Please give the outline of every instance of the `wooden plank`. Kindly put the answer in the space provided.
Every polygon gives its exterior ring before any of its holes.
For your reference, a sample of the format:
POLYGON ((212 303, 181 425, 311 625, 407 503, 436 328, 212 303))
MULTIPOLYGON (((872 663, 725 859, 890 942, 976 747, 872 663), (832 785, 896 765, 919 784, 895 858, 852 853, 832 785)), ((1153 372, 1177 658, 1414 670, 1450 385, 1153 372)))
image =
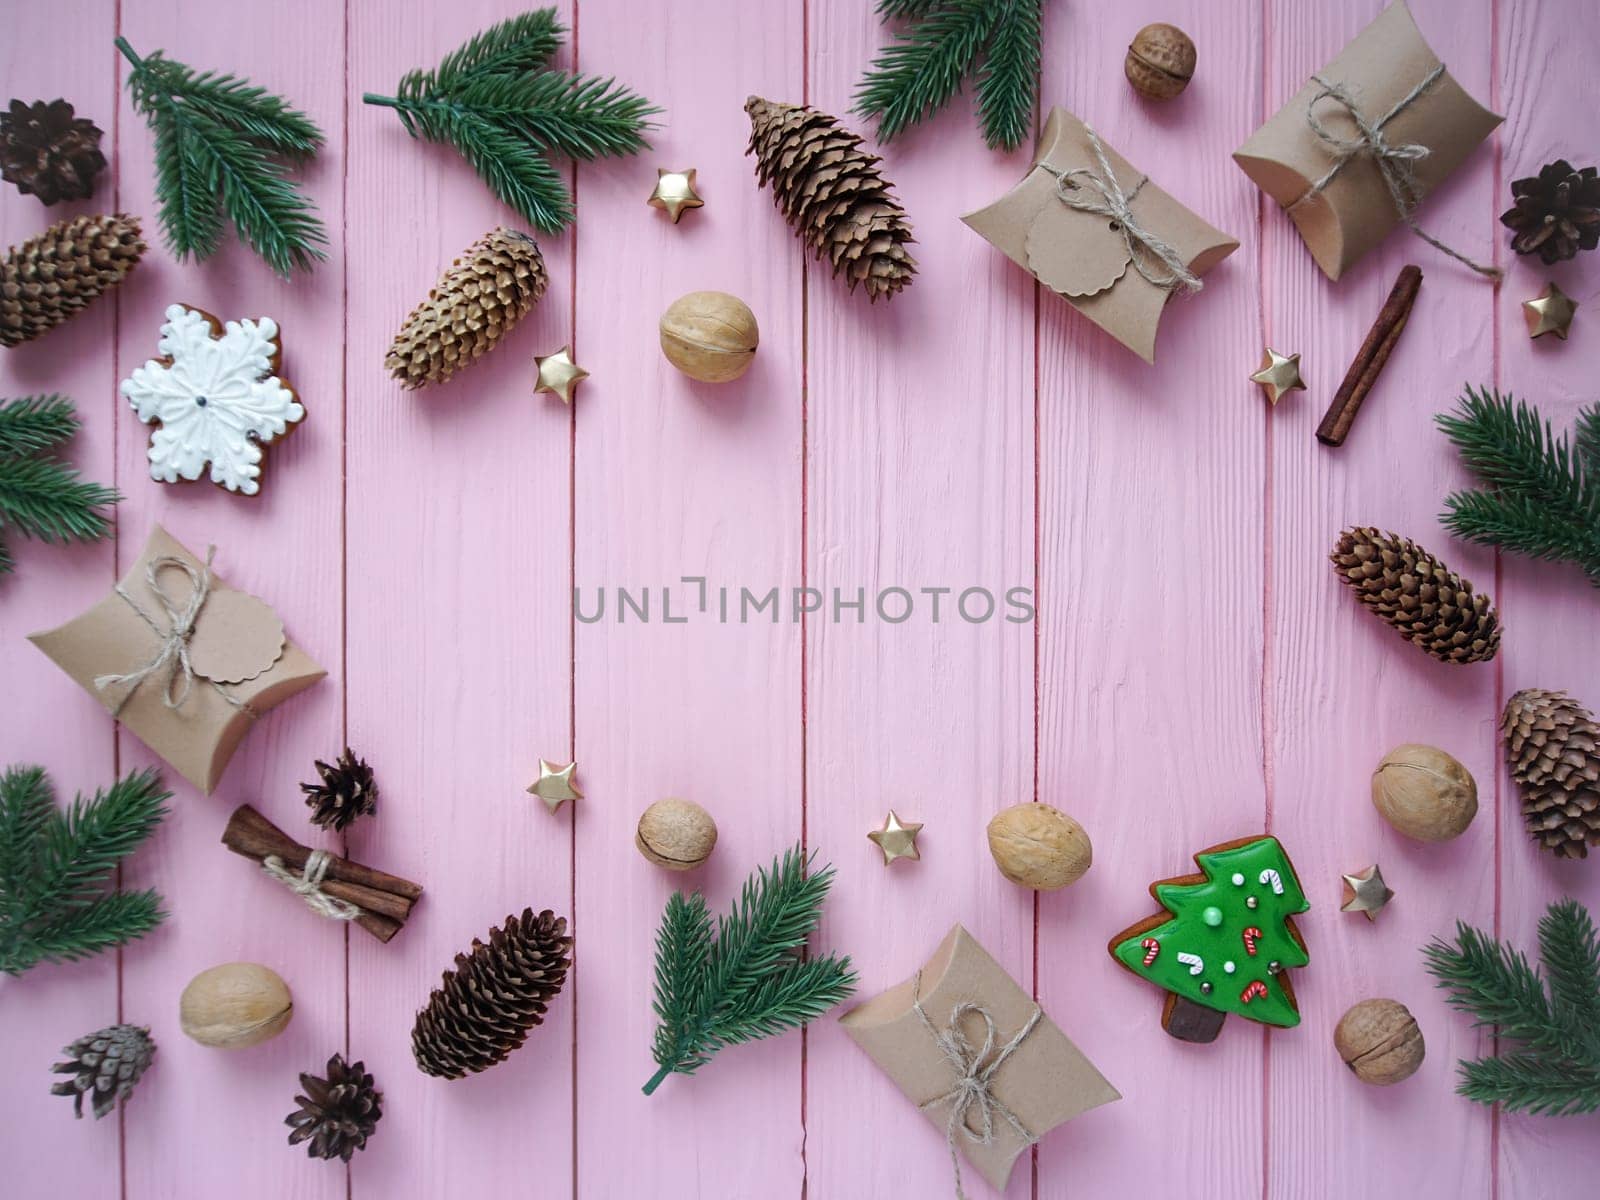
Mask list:
MULTIPOLYGON (((1454 667, 1434 662, 1366 613, 1335 577, 1325 557, 1344 526, 1375 525, 1413 538, 1492 591, 1493 557, 1449 540, 1435 522, 1441 497, 1463 477, 1431 419, 1461 378, 1483 378, 1492 368, 1491 287, 1401 229, 1333 285, 1319 272, 1287 218, 1268 203, 1265 213, 1263 289, 1267 340, 1283 352, 1303 350, 1308 394, 1294 393, 1270 417, 1271 526, 1268 575, 1272 826, 1294 857, 1314 908, 1301 923, 1313 958, 1299 991, 1304 1022, 1298 1030, 1269 1038, 1268 1192, 1346 1194, 1374 1187, 1412 1196, 1485 1196, 1491 1141, 1489 1114, 1450 1096, 1452 1059, 1472 1053, 1480 1040, 1445 1004, 1423 969, 1419 947, 1459 917, 1479 924, 1492 921, 1494 826, 1487 812, 1461 839, 1444 846, 1418 844, 1391 830, 1370 805, 1370 774, 1386 751, 1406 741, 1434 744, 1457 756, 1486 788, 1492 778, 1493 666, 1454 667), (1429 1054, 1419 1076, 1387 1093, 1364 1087, 1340 1067, 1331 1041, 1334 1025, 1351 1003, 1374 996, 1397 999, 1412 1009, 1424 1031, 1429 1054), (1333 451, 1316 443, 1313 431, 1402 266, 1419 263, 1425 278, 1410 324, 1344 447, 1333 451), (1397 896, 1374 925, 1340 910, 1341 876, 1377 861, 1397 896)), ((1372 1, 1343 7, 1274 3, 1268 22, 1266 102, 1272 112, 1384 7, 1372 1)), ((1480 258, 1490 255, 1494 152, 1485 145, 1423 209, 1420 218, 1430 232, 1480 258)), ((1487 101, 1489 91, 1488 4, 1420 0, 1411 7, 1425 36, 1468 92, 1487 101)))
MULTIPOLYGON (((808 843, 841 868, 822 941, 856 955, 863 998, 909 977, 956 922, 963 923, 1025 988, 1033 987, 1033 896, 1002 879, 989 859, 983 830, 994 812, 1032 797, 1033 628, 1007 621, 1006 589, 1033 585, 1034 296, 1031 282, 959 221, 961 215, 992 201, 1021 175, 1026 154, 990 154, 964 97, 928 125, 877 151, 917 234, 918 276, 889 303, 871 305, 813 260, 808 267, 808 582, 827 598, 806 631, 808 843), (904 819, 925 822, 921 861, 885 865, 866 835, 893 807, 904 819), (964 620, 956 606, 968 588, 987 588, 998 601, 989 620, 964 620), (860 590, 866 592, 863 619, 833 603, 860 590), (895 587, 910 591, 915 607, 902 624, 883 619, 903 609, 895 587), (948 588, 937 619, 927 588, 948 588)), ((952 1169, 942 1136, 830 1019, 810 1034, 806 1074, 808 1195, 949 1195, 952 1169)), ((849 111, 855 86, 886 36, 868 4, 821 0, 810 5, 810 102, 868 133, 849 111)), ((986 603, 977 593, 967 599, 969 613, 982 617, 986 603)))
POLYGON ((792 1196, 801 1185, 800 1040, 795 1036, 725 1051, 695 1077, 673 1076, 648 1100, 639 1091, 651 1074, 653 936, 666 898, 675 887, 703 887, 714 908, 725 907, 749 870, 800 840, 800 631, 787 620, 738 622, 739 588, 784 595, 800 581, 801 320, 799 267, 743 152, 749 129, 742 105, 751 92, 798 89, 802 65, 800 7, 710 0, 692 10, 588 0, 582 6, 582 68, 623 80, 664 108, 652 152, 581 169, 575 336, 579 360, 595 374, 578 392, 575 474, 576 582, 589 614, 600 589, 608 591, 605 619, 576 628, 576 749, 588 797, 576 808, 579 1041, 576 1068, 578 1194, 643 1196, 724 1195, 750 1190, 792 1196), (697 288, 728 291, 747 301, 762 327, 759 353, 742 381, 722 385, 695 384, 666 363, 656 348, 658 316, 675 297, 697 288), (713 860, 697 875, 676 876, 648 864, 631 846, 642 808, 667 795, 691 798, 711 812, 721 832, 713 860), (659 168, 695 167, 706 205, 674 224, 645 204, 659 168), (651 623, 619 618, 617 588, 652 590, 651 623), (657 588, 672 587, 675 625, 666 625, 657 588), (698 587, 681 576, 705 577, 709 612, 698 612, 698 587), (732 588, 733 616, 718 620, 721 586, 732 588))
MULTIPOLYGON (((1499 184, 1492 207, 1495 216, 1509 206, 1510 181, 1536 173, 1543 164, 1564 156, 1580 167, 1594 161, 1593 141, 1574 97, 1591 72, 1600 16, 1592 5, 1497 5, 1497 101, 1508 118, 1500 136, 1499 184)), ((1536 258, 1519 258, 1508 249, 1509 233, 1497 225, 1501 261, 1508 271, 1494 313, 1499 352, 1496 375, 1499 387, 1535 404, 1558 431, 1570 428, 1580 408, 1595 403, 1595 339, 1600 308, 1593 253, 1547 269, 1536 258), (1536 296, 1550 280, 1581 304, 1568 341, 1527 338, 1520 302, 1536 296)), ((1501 606, 1509 627, 1496 705, 1524 686, 1565 690, 1600 712, 1600 688, 1595 687, 1600 647, 1594 633, 1596 592, 1574 567, 1534 564, 1517 555, 1499 556, 1501 606)), ((1555 860, 1528 840, 1517 788, 1497 758, 1497 766, 1499 935, 1531 955, 1537 951, 1537 923, 1551 902, 1570 895, 1600 914, 1600 881, 1593 861, 1555 860)), ((1498 1187, 1502 1200, 1539 1194, 1579 1194, 1591 1188, 1600 1160, 1592 1117, 1554 1118, 1504 1114, 1499 1121, 1498 1187)), ((1479 776, 1487 794, 1490 779, 1479 776)))
POLYGON ((1172 195, 1242 243, 1207 279, 1200 295, 1171 302, 1151 368, 1046 292, 1040 309, 1040 798, 1078 816, 1095 842, 1096 867, 1067 893, 1040 901, 1040 999, 1125 1095, 1121 1102, 1082 1118, 1040 1145, 1040 1194, 1138 1195, 1169 1191, 1175 1178, 1193 1195, 1254 1195, 1262 1190, 1262 1040, 1259 1027, 1233 1017, 1212 1046, 1181 1046, 1160 1029, 1161 994, 1114 963, 1103 948, 1111 933, 1152 912, 1149 881, 1189 872, 1194 851, 1263 829, 1260 675, 1262 669, 1263 421, 1255 389, 1244 383, 1258 341, 1256 204, 1227 155, 1261 117, 1259 92, 1243 82, 1257 77, 1262 32, 1254 8, 1196 3, 1125 3, 1099 43, 1063 11, 1053 12, 1043 99, 1071 108, 1172 195), (1151 21, 1169 21, 1195 34, 1201 63, 1189 91, 1164 106, 1139 100, 1123 78, 1121 46, 1151 21), (1174 1116, 1173 1097, 1195 1097, 1174 1116))
POLYGON ((569 413, 533 394, 533 355, 566 339, 572 298, 571 239, 539 238, 552 283, 541 303, 490 355, 444 384, 408 394, 384 374, 381 361, 400 322, 459 253, 495 225, 526 229, 450 148, 410 140, 393 112, 360 104, 361 92, 391 95, 404 71, 427 66, 514 10, 488 0, 404 9, 363 0, 350 6, 350 312, 345 363, 352 395, 348 436, 349 738, 374 764, 385 797, 379 819, 350 838, 362 860, 420 882, 427 889, 404 930, 388 945, 352 935, 350 1047, 379 1073, 386 1097, 384 1126, 352 1171, 355 1197, 503 1192, 509 1156, 535 1138, 538 1192, 554 1195, 570 1190, 572 995, 560 996, 524 1048, 490 1071, 458 1082, 426 1077, 415 1068, 409 1044, 413 1019, 458 953, 524 907, 571 912, 569 815, 553 818, 525 791, 541 757, 562 758, 569 744, 569 413))
MULTIPOLYGON (((310 0, 218 16, 214 6, 139 2, 121 7, 120 30, 140 54, 160 49, 198 69, 230 70, 290 99, 322 126, 330 142, 302 177, 331 233, 330 261, 311 274, 284 283, 230 234, 218 255, 204 264, 176 264, 156 240, 152 134, 124 95, 118 117, 122 205, 145 216, 153 252, 119 312, 116 365, 119 379, 155 355, 165 308, 175 302, 198 306, 224 319, 271 315, 283 328, 283 373, 303 399, 309 415, 286 443, 270 447, 259 497, 232 495, 206 481, 168 486, 149 479, 146 454, 150 431, 120 406, 117 430, 119 477, 129 496, 120 509, 119 568, 127 569, 156 521, 197 554, 214 542, 221 574, 276 607, 291 638, 330 670, 332 678, 260 719, 210 798, 167 771, 175 808, 155 847, 124 874, 128 886, 154 885, 164 892, 173 915, 162 933, 124 953, 124 1018, 150 1025, 161 1049, 157 1069, 129 1113, 125 1195, 130 1198, 227 1192, 246 1179, 264 1195, 329 1198, 344 1193, 343 1170, 306 1161, 283 1146, 282 1117, 292 1109, 296 1072, 320 1067, 345 1037, 345 930, 318 918, 217 843, 231 809, 247 799, 284 827, 307 832, 296 784, 339 746, 342 577, 340 523, 342 260, 341 227, 343 27, 340 11, 310 0), (260 961, 284 977, 295 997, 295 1018, 282 1035, 258 1047, 233 1053, 201 1047, 178 1031, 177 996, 201 969, 232 960, 260 961)), ((118 732, 123 769, 156 761, 135 737, 118 732)))
MULTIPOLYGON (((113 783, 116 772, 114 737, 103 710, 25 640, 26 633, 49 627, 98 600, 113 581, 115 547, 112 541, 65 547, 39 544, 7 532, 6 543, 17 564, 14 573, 0 579, 0 676, 13 700, 0 727, 0 768, 38 762, 50 771, 59 804, 113 783)), ((119 958, 113 951, 80 963, 37 966, 26 977, 0 982, 0 1002, 10 1013, 0 1025, 0 1060, 12 1065, 0 1082, 0 1105, 7 1113, 8 1139, 36 1148, 71 1142, 71 1153, 16 1155, 7 1179, 20 1195, 56 1193, 111 1198, 120 1189, 120 1121, 107 1118, 84 1128, 65 1111, 71 1101, 46 1098, 58 1049, 80 1036, 117 1021, 119 958)), ((78 0, 59 6, 25 6, 10 14, 8 35, 0 47, 0 78, 7 79, 8 94, 29 103, 63 96, 104 131, 102 148, 113 164, 97 178, 94 198, 46 207, 7 184, 0 187, 0 245, 12 246, 73 215, 113 210, 116 199, 113 122, 117 101, 110 57, 115 15, 112 0, 78 0), (98 51, 64 63, 37 52, 64 25, 79 32, 98 51)), ((113 336, 118 301, 115 292, 65 326, 21 347, 0 351, 0 399, 59 392, 72 397, 84 426, 64 453, 90 480, 115 483, 113 336)))

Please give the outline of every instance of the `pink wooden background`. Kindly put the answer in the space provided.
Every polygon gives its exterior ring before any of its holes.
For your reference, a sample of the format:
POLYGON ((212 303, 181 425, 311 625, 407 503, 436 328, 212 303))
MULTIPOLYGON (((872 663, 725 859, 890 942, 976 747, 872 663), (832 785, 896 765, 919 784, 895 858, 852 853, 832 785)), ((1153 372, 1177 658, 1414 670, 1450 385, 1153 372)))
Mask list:
MULTIPOLYGON (((799 251, 743 158, 747 93, 843 110, 881 35, 867 0, 565 0, 570 63, 625 80, 666 108, 650 154, 576 169, 577 230, 542 242, 553 286, 505 347, 447 387, 407 396, 380 369, 388 338, 447 261, 507 214, 449 150, 409 142, 393 116, 358 101, 516 10, 507 0, 431 4, 55 0, 6 5, 0 92, 30 100, 65 95, 104 127, 111 166, 94 201, 52 210, 0 188, 0 244, 23 240, 66 212, 119 208, 142 215, 152 250, 124 289, 45 341, 0 355, 0 395, 67 391, 86 418, 75 459, 125 492, 115 541, 65 551, 18 542, 19 573, 0 583, 0 762, 43 761, 65 799, 152 759, 23 639, 104 593, 158 519, 193 548, 214 540, 227 578, 273 601, 331 678, 261 723, 210 800, 178 781, 174 815, 123 878, 166 894, 171 921, 124 952, 0 982, 0 1139, 15 1197, 934 1196, 951 1192, 941 1139, 827 1018, 807 1032, 735 1050, 648 1100, 651 942, 669 879, 630 847, 638 811, 662 795, 690 795, 716 814, 723 841, 697 882, 721 905, 751 865, 800 837, 840 869, 822 938, 855 956, 867 991, 908 975, 953 921, 965 921, 1126 1094, 1054 1134, 1018 1169, 1007 1195, 1536 1197, 1581 1194, 1600 1167, 1596 1120, 1499 1117, 1452 1095, 1455 1060, 1488 1047, 1430 986, 1417 947, 1461 917, 1528 944, 1545 903, 1567 892, 1600 905, 1600 867, 1557 863, 1532 849, 1497 757, 1496 713, 1519 686, 1569 688, 1597 704, 1596 594, 1577 574, 1455 544, 1437 528, 1441 498, 1464 474, 1430 419, 1470 380, 1526 394, 1562 424, 1596 394, 1596 311, 1580 311, 1570 344, 1525 339, 1518 304, 1550 279, 1597 311, 1596 263, 1511 267, 1498 293, 1398 234, 1334 288, 1227 154, 1380 8, 1379 0, 1128 0, 1109 9, 1058 2, 1048 12, 1042 100, 1067 105, 1242 245, 1195 301, 1174 305, 1150 369, 1036 287, 957 221, 1012 183, 1027 161, 984 151, 964 103, 884 153, 919 236, 917 284, 890 306, 849 297, 799 251), (287 285, 234 243, 203 267, 178 267, 157 244, 149 132, 127 103, 114 35, 194 64, 244 73, 309 110, 330 136, 307 180, 332 233, 329 263, 287 285), (1181 1046, 1160 1033, 1157 995, 1109 962, 1104 939, 1148 910, 1147 881, 1185 870, 1191 850, 1266 826, 1286 840, 1312 896, 1300 1029, 1274 1034, 1235 1019, 1213 1047, 1181 1046), (116 396, 116 382, 153 353, 162 309, 173 300, 283 324, 288 375, 311 413, 254 500, 147 479, 144 429, 116 396), (243 800, 302 830, 298 783, 348 739, 380 772, 382 815, 350 832, 349 851, 428 886, 411 926, 390 946, 315 920, 215 844, 228 811, 243 800), (424 1078, 409 1059, 410 1018, 457 949, 527 903, 573 916, 579 965, 546 1025, 503 1067, 460 1084, 424 1078), (1392 526, 1437 547, 1498 598, 1508 635, 1494 666, 1451 670, 1405 648, 1341 594, 1323 558, 1339 527, 1392 526), (672 585, 684 575, 735 588, 1036 587, 1036 624, 853 620, 576 624, 569 590, 672 585), (1370 810, 1366 776, 1386 749, 1408 739, 1443 745, 1477 774, 1483 814, 1459 842, 1429 849, 1398 838, 1370 810), (278 1040, 235 1055, 198 1048, 177 1030, 176 995, 198 969, 240 957, 273 965, 294 988, 297 1016, 278 1040), (296 1076, 338 1049, 365 1059, 387 1095, 384 1123, 348 1172, 282 1144, 296 1076), (654 323, 671 298, 697 287, 735 291, 759 314, 763 347, 741 385, 694 386, 659 358, 654 323), (1035 796, 1076 814, 1095 839, 1096 867, 1072 890, 1036 899, 999 878, 982 842, 992 812, 1035 796), (122 1118, 79 1123, 45 1091, 58 1046, 115 1019, 151 1024, 160 1056, 122 1118), (1319 448, 1311 431, 1402 262, 1427 274, 1412 326, 1345 449, 1319 448), (1402 999, 1424 1025, 1429 1057, 1417 1078, 1388 1092, 1360 1087, 1336 1060, 1330 1029, 1349 1003, 1372 994, 1402 999), (1151 19, 1186 27, 1201 49, 1195 84, 1166 108, 1140 103, 1121 80, 1122 47, 1151 19), (1375 927, 1337 912, 1338 875, 1378 859, 1399 896, 1375 927), (1309 389, 1270 411, 1246 378, 1264 343, 1303 353, 1309 389), (533 357, 570 340, 591 372, 573 409, 532 393, 533 357), (658 166, 697 166, 707 206, 674 227, 643 204, 658 166), (577 757, 587 799, 553 818, 523 791, 540 758, 577 757), (884 870, 864 836, 890 806, 925 824, 922 861, 884 870)), ((1415 0, 1418 21, 1462 83, 1508 116, 1505 126, 1427 206, 1429 229, 1472 252, 1510 257, 1496 221, 1510 180, 1561 154, 1585 164, 1600 18, 1586 0, 1415 0)))

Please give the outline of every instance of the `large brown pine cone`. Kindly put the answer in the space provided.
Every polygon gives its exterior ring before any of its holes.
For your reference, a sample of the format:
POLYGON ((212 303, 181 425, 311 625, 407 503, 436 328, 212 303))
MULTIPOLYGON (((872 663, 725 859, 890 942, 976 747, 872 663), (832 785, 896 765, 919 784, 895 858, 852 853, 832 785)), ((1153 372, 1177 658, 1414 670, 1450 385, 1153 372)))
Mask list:
POLYGON ((546 910, 536 916, 529 907, 519 918, 508 916, 503 927, 491 930, 488 945, 475 938, 469 953, 456 955, 454 972, 447 972, 414 1023, 411 1043, 418 1066, 426 1074, 453 1079, 484 1070, 500 1062, 522 1045, 531 1029, 542 1022, 547 1006, 562 988, 570 965, 571 937, 566 935, 567 921, 546 910))
POLYGON ((751 96, 745 106, 753 127, 747 152, 756 155, 759 184, 772 186, 775 201, 796 234, 810 244, 818 258, 830 261, 835 276, 843 275, 851 291, 863 284, 871 301, 893 295, 911 282, 917 266, 905 246, 914 240, 903 209, 878 170, 879 158, 860 149, 863 138, 840 127, 835 118, 812 108, 778 103, 751 96))
POLYGON ((291 1128, 287 1143, 292 1146, 308 1140, 307 1153, 309 1157, 327 1159, 338 1158, 348 1163, 356 1151, 364 1148, 382 1114, 382 1094, 375 1087, 374 1077, 365 1071, 364 1061, 346 1064, 341 1054, 336 1053, 327 1061, 326 1078, 303 1073, 299 1077, 303 1093, 294 1097, 299 1107, 284 1119, 291 1128))
POLYGON ((1600 844, 1600 729, 1591 713, 1566 693, 1541 689, 1525 689, 1514 694, 1505 706, 1502 722, 1509 766, 1520 788, 1526 824, 1533 839, 1558 857, 1585 858, 1590 844, 1600 844))
POLYGON ((106 1115, 120 1098, 125 1102, 153 1058, 156 1047, 149 1035, 149 1027, 121 1024, 105 1028, 77 1040, 62 1050, 69 1060, 54 1065, 51 1072, 73 1076, 52 1085, 51 1094, 73 1096, 76 1117, 82 1118, 82 1101, 87 1094, 91 1099, 93 1116, 97 1119, 106 1115))
POLYGON ((1578 169, 1563 159, 1544 165, 1536 176, 1514 180, 1511 187, 1514 203, 1500 218, 1502 223, 1515 232, 1510 245, 1520 256, 1537 253, 1545 265, 1572 258, 1581 250, 1594 250, 1600 242, 1600 174, 1594 166, 1578 169))
POLYGON ((75 117, 73 106, 63 99, 27 104, 12 98, 7 112, 0 113, 0 178, 15 184, 22 195, 33 194, 47 207, 61 200, 85 199, 93 194, 94 176, 108 164, 100 148, 102 132, 91 120, 75 117))
POLYGON ((427 298, 412 311, 395 337, 385 359, 385 368, 409 390, 446 380, 456 371, 489 351, 541 299, 549 280, 540 250, 532 237, 503 227, 495 229, 468 248, 441 277, 427 298))
POLYGON ((1500 632, 1497 613, 1489 596, 1473 592, 1472 584, 1412 541, 1368 526, 1345 529, 1330 556, 1339 578, 1355 591, 1364 607, 1395 627, 1402 636, 1442 662, 1464 664, 1491 660, 1499 648, 1500 632))
POLYGON ((59 222, 32 239, 11 248, 0 268, 0 346, 12 347, 38 337, 81 311, 105 290, 119 283, 139 261, 145 249, 138 218, 123 214, 81 216, 59 222))

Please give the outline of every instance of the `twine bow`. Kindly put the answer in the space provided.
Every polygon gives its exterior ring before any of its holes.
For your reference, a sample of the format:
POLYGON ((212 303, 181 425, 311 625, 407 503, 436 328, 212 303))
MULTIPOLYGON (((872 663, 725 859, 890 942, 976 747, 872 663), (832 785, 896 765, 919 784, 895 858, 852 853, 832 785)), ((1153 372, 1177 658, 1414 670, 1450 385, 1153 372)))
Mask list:
POLYGON ((300 874, 296 875, 288 869, 280 855, 269 855, 262 862, 262 868, 270 876, 301 897, 312 911, 324 917, 344 921, 356 920, 364 911, 356 904, 327 895, 321 887, 332 857, 326 850, 312 850, 300 874))
MULTIPOLYGON (((96 676, 94 680, 97 689, 103 691, 115 685, 131 685, 112 710, 115 717, 144 680, 165 670, 167 674, 163 700, 168 709, 181 707, 190 694, 196 676, 189 655, 189 645, 200 613, 209 597, 212 583, 211 563, 216 549, 209 546, 204 564, 197 567, 184 557, 166 554, 153 559, 146 567, 146 584, 161 604, 168 626, 164 628, 134 600, 120 582, 114 589, 150 627, 159 640, 156 652, 145 664, 127 673, 96 676), (180 604, 160 585, 159 574, 166 567, 177 568, 189 578, 191 589, 187 602, 180 604)), ((244 708, 244 703, 213 682, 213 686, 233 707, 244 708)))
POLYGON ((1103 144, 1093 129, 1085 124, 1084 129, 1099 170, 1083 166, 1062 171, 1046 163, 1038 164, 1056 179, 1056 195, 1063 204, 1075 210, 1109 217, 1126 244, 1130 261, 1149 283, 1166 291, 1180 285, 1189 293, 1198 292, 1204 284, 1188 269, 1187 264, 1176 248, 1140 223, 1131 211, 1131 202, 1149 179, 1143 176, 1131 192, 1125 192, 1111 167, 1103 144), (1167 268, 1165 273, 1156 271, 1144 260, 1151 255, 1167 268))
MULTIPOLYGON (((1037 1004, 1027 1023, 997 1052, 993 1051, 998 1036, 993 1018, 979 1003, 965 1002, 953 1006, 947 1028, 941 1032, 929 1018, 917 996, 912 1007, 936 1043, 955 1077, 952 1089, 919 1105, 923 1111, 948 1102, 947 1143, 953 1167, 957 1200, 967 1200, 963 1187, 956 1137, 958 1129, 974 1144, 986 1146, 993 1143, 997 1118, 1004 1121, 1026 1145, 1033 1145, 1038 1139, 991 1090, 992 1077, 1033 1031, 1044 1014, 1037 1004), (974 1049, 961 1027, 962 1018, 971 1012, 984 1021, 985 1037, 981 1047, 974 1049), (971 1119, 975 1109, 978 1124, 975 1128, 971 1119)), ((920 993, 920 972, 915 987, 920 993)))
POLYGON ((1375 122, 1361 112, 1347 86, 1330 82, 1317 75, 1311 78, 1322 87, 1307 104, 1306 121, 1313 134, 1324 144, 1333 160, 1329 170, 1289 206, 1290 211, 1324 190, 1349 162, 1361 157, 1370 158, 1387 188, 1399 219, 1418 237, 1480 274, 1498 281, 1503 273, 1499 268, 1479 263, 1422 230, 1412 215, 1419 200, 1414 164, 1430 155, 1429 147, 1416 143, 1391 143, 1383 131, 1386 125, 1433 86, 1446 71, 1441 63, 1375 122), (1317 105, 1324 100, 1331 100, 1344 110, 1357 129, 1356 136, 1343 137, 1328 129, 1316 113, 1317 105))

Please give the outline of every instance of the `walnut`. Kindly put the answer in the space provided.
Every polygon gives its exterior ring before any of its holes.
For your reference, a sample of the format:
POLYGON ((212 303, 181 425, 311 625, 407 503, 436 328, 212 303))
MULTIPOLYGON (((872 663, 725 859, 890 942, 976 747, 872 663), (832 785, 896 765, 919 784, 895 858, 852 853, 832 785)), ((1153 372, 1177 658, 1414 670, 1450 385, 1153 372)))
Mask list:
POLYGON ((717 829, 711 816, 700 806, 682 799, 668 798, 650 805, 641 816, 636 831, 636 847, 650 862, 671 870, 686 871, 701 866, 709 857, 717 841, 717 829))
POLYGON ((293 1007, 291 994, 283 979, 267 967, 255 963, 237 962, 214 966, 193 977, 180 996, 180 1026, 185 1034, 204 1046, 229 1049, 252 1046, 278 1035, 292 1018, 293 1007))
POLYGON ((1092 864, 1092 849, 1088 835, 1075 820, 1051 806, 1040 803, 1023 803, 1002 811, 991 820, 987 831, 990 851, 1002 874, 1011 881, 1035 890, 1050 891, 1066 887, 1083 876, 1092 864))
POLYGON ((1125 74, 1129 82, 1141 95, 1154 100, 1163 100, 1175 97, 1187 87, 1195 69, 1197 56, 1193 41, 1181 30, 1171 24, 1155 23, 1140 29, 1130 45, 1125 61, 1125 74))
POLYGON ((1334 1034, 1335 1045, 1343 1061, 1361 1081, 1378 1086, 1392 1085, 1412 1076, 1423 1062, 1425 1051, 1424 1039, 1414 1018, 1404 1005, 1390 999, 1367 999, 1351 1007, 1340 1020, 1334 1034))
POLYGON ((759 341, 759 332, 755 316, 743 301, 729 294, 715 291, 698 291, 682 296, 667 309, 660 320, 660 344, 667 359, 683 373, 698 381, 715 383, 734 380, 743 375, 753 361, 759 341))
POLYGON ((1442 842, 1459 836, 1473 821, 1478 808, 1476 781, 1463 765, 1444 751, 1421 744, 1404 744, 1386 754, 1371 778, 1372 802, 1387 822, 1402 834, 1427 842, 1442 842))

